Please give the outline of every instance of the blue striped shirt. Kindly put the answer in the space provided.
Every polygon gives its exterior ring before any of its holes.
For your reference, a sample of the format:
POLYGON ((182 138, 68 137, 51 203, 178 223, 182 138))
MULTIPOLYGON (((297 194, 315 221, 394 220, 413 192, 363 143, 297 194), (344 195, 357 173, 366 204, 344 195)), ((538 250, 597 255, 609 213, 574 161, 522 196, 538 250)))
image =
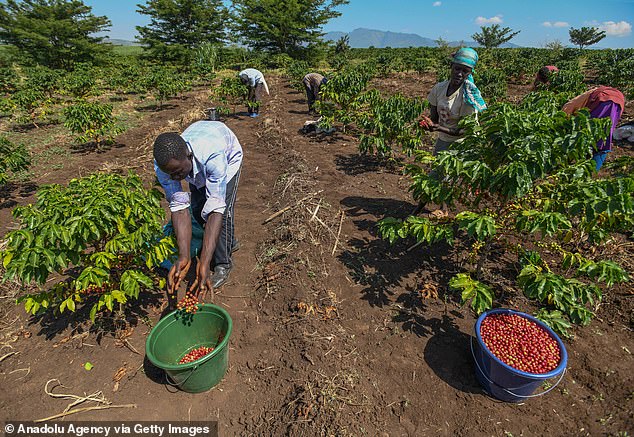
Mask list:
MULTIPOLYGON (((233 132, 224 123, 217 121, 198 121, 189 126, 181 135, 186 142, 193 155, 192 160, 192 171, 186 176, 185 181, 199 188, 205 187, 207 199, 202 211, 202 218, 206 221, 209 214, 213 212, 224 213, 226 206, 225 197, 227 184, 237 173, 241 166, 243 154, 241 145, 233 132)), ((164 190, 170 207, 170 211, 175 212, 189 207, 191 203, 190 193, 183 190, 181 182, 173 180, 159 168, 155 160, 154 165, 157 178, 164 190)))
POLYGON ((248 68, 238 73, 238 76, 245 79, 249 87, 254 88, 258 83, 262 83, 264 81, 264 77, 262 73, 258 70, 253 68, 248 68))

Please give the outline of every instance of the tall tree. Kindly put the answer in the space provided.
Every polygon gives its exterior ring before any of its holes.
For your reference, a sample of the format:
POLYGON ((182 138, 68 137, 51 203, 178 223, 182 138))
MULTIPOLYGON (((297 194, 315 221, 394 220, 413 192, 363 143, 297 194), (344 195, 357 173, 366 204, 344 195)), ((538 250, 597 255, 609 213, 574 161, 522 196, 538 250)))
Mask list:
POLYGON ((152 18, 149 25, 135 27, 140 35, 139 40, 148 50, 153 57, 162 60, 187 62, 193 54, 195 49, 204 43, 222 43, 226 38, 225 27, 228 17, 228 11, 224 6, 222 0, 147 0, 145 4, 137 4, 137 12, 152 18))
POLYGON ((92 62, 109 50, 110 46, 102 43, 104 37, 90 36, 95 33, 105 31, 111 24, 107 16, 96 16, 91 13, 92 9, 79 0, 7 0, 0 4, 0 41, 13 46, 40 64, 55 68, 71 68, 75 62, 92 62))
POLYGON ((345 54, 349 51, 350 47, 349 42, 349 35, 346 34, 340 38, 336 41, 334 50, 335 54, 345 54))
POLYGON ((580 29, 570 28, 569 32, 570 40, 573 44, 578 45, 580 49, 597 43, 607 36, 605 31, 601 31, 597 28, 591 27, 581 27, 580 29))
POLYGON ((520 33, 520 31, 514 32, 509 27, 501 28, 499 24, 495 24, 491 26, 481 26, 481 32, 473 34, 472 37, 478 43, 486 48, 495 48, 509 41, 518 34, 520 33))
POLYGON ((244 42, 253 49, 268 51, 274 53, 286 53, 292 56, 297 56, 308 46, 321 44, 322 30, 322 26, 331 19, 342 15, 334 8, 348 3, 348 0, 234 0, 233 4, 235 9, 234 18, 235 27, 244 42))

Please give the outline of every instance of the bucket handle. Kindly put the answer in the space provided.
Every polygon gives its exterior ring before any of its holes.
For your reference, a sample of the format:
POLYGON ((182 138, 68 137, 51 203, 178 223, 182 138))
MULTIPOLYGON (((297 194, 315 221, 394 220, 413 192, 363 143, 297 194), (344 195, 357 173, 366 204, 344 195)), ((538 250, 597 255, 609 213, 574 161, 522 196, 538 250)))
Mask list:
POLYGON ((566 372, 566 367, 562 372, 561 376, 555 384, 546 390, 540 393, 531 395, 520 395, 513 392, 501 386, 487 377, 487 376, 480 366, 475 356, 473 345, 473 337, 470 337, 470 344, 472 355, 476 366, 484 378, 489 382, 500 388, 507 393, 513 396, 526 399, 531 398, 542 396, 549 392, 559 385, 563 378, 566 372))
POLYGON ((194 372, 194 371, 198 369, 198 364, 191 369, 191 370, 189 374, 185 379, 185 380, 180 383, 175 383, 165 371, 164 373, 166 385, 167 384, 170 386, 175 387, 181 389, 181 386, 184 385, 194 372))

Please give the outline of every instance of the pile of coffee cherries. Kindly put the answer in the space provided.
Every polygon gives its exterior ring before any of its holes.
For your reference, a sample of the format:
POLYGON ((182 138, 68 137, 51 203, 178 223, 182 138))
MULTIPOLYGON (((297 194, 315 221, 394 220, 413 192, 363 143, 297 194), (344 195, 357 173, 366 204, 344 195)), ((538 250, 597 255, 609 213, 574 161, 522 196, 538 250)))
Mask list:
POLYGON ((177 304, 177 309, 192 314, 196 313, 198 306, 200 302, 195 294, 187 292, 184 298, 180 300, 177 304))
POLYGON ((494 314, 486 317, 481 323, 480 334, 485 345, 496 357, 506 364, 514 368, 528 373, 541 374, 552 371, 560 364, 561 354, 557 341, 543 328, 533 321, 515 314, 494 314))
POLYGON ((199 359, 210 353, 214 350, 214 347, 208 347, 202 346, 189 352, 184 356, 180 359, 179 364, 185 364, 190 363, 199 359))

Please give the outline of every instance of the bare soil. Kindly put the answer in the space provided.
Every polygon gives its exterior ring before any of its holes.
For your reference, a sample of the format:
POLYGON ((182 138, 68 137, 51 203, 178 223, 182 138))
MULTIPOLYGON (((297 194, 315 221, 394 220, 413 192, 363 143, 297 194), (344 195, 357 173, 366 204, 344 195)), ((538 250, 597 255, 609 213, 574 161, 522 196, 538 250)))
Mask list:
MULTIPOLYGON (((234 322, 228 374, 220 384, 204 394, 189 394, 166 387, 163 374, 144 357, 145 338, 160 317, 164 291, 157 290, 145 298, 117 336, 86 330, 79 317, 56 320, 30 318, 12 301, 17 292, 15 285, 3 284, 0 296, 0 356, 17 351, 0 362, 0 420, 32 420, 61 413, 70 401, 50 397, 43 391, 48 380, 57 379, 66 387, 58 392, 80 394, 99 391, 115 405, 132 404, 137 407, 85 412, 68 417, 74 420, 218 420, 221 435, 389 435, 429 436, 612 435, 634 431, 633 291, 631 285, 609 289, 592 325, 575 331, 575 338, 565 342, 569 355, 568 370, 560 385, 546 395, 518 404, 503 403, 487 396, 475 378, 470 342, 476 317, 447 286, 449 278, 463 267, 457 249, 442 245, 411 248, 412 241, 390 245, 376 236, 376 221, 387 216, 405 217, 415 206, 407 191, 408 181, 395 166, 389 167, 371 157, 358 155, 356 138, 339 132, 329 136, 303 135, 298 132, 308 117, 304 95, 291 89, 285 79, 273 76, 268 83, 272 92, 256 120, 239 113, 224 120, 239 138, 246 154, 236 205, 236 228, 241 244, 229 282, 218 291, 215 302, 228 310, 234 322), (268 223, 263 221, 286 206, 293 207, 268 223), (89 372, 82 366, 87 360, 95 366, 89 372)), ((12 228, 10 212, 14 206, 33 202, 37 185, 67 180, 96 170, 125 171, 131 167, 150 183, 153 179, 150 144, 158 132, 183 129, 209 106, 208 93, 199 89, 146 116, 117 139, 117 146, 103 152, 87 151, 72 153, 57 170, 45 159, 33 169, 33 181, 13 185, 0 194, 0 235, 12 228)), ((426 96, 434 80, 397 75, 373 83, 382 91, 426 96)), ((511 281, 501 279, 498 290, 507 306, 531 311, 531 305, 512 287, 511 281)), ((623 239, 622 245, 608 248, 631 262, 632 240, 623 239)), ((616 153, 633 155, 632 146, 622 145, 616 153)), ((633 119, 631 102, 623 119, 633 119)), ((501 278, 510 278, 514 272, 498 272, 501 278)), ((526 90, 511 89, 511 98, 526 90)), ((49 145, 64 145, 63 137, 49 145)), ((488 269, 497 268, 495 255, 488 269)))

